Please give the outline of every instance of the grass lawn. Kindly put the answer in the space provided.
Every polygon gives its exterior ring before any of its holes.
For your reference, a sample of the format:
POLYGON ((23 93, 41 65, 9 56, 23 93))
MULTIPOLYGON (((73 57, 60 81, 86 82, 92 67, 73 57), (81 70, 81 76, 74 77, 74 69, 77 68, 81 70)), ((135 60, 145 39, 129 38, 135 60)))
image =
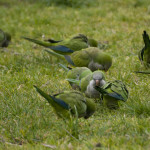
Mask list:
POLYGON ((12 41, 8 48, 0 49, 0 149, 14 150, 23 149, 41 149, 39 150, 49 149, 42 143, 54 146, 53 149, 68 149, 72 150, 76 149, 80 150, 87 149, 105 149, 144 150, 149 149, 150 145, 150 75, 135 74, 134 70, 145 70, 141 64, 137 56, 138 51, 144 47, 142 35, 144 29, 150 34, 150 2, 147 0, 96 0, 88 6, 79 8, 64 6, 48 5, 44 2, 23 0, 0 0, 0 28, 9 32, 12 36, 12 41), (111 111, 98 105, 95 114, 87 120, 81 119, 78 120, 78 126, 79 138, 73 137, 72 132, 74 121, 67 124, 57 118, 52 109, 41 96, 37 93, 33 87, 34 84, 40 87, 45 91, 49 93, 56 93, 63 90, 69 90, 71 88, 65 79, 66 73, 63 69, 58 66, 58 60, 42 50, 43 48, 20 38, 23 36, 34 37, 41 40, 44 34, 45 38, 64 39, 76 33, 82 33, 94 38, 102 42, 108 42, 108 47, 105 51, 113 57, 113 65, 106 74, 106 80, 121 80, 126 84, 129 91, 129 100, 125 103, 121 103, 120 109, 115 111, 111 111))

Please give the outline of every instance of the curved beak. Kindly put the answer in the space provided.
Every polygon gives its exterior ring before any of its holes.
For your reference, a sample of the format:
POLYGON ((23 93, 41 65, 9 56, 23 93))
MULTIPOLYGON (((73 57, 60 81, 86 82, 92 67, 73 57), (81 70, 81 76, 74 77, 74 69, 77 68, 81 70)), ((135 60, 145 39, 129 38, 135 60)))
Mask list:
POLYGON ((100 86, 100 80, 95 80, 96 86, 100 86))

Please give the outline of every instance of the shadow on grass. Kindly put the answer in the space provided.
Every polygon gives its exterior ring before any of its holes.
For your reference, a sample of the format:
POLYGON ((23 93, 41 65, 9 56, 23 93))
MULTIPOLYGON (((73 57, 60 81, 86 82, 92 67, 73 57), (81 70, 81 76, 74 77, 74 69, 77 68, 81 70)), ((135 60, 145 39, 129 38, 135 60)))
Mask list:
MULTIPOLYGON (((53 6, 66 7, 79 8, 92 6, 96 6, 98 2, 98 0, 93 1, 89 0, 23 0, 15 1, 17 0, 12 0, 11 4, 12 3, 14 3, 14 4, 19 2, 28 3, 32 4, 35 3, 43 4, 47 6, 53 6)), ((8 5, 10 3, 9 0, 7 0, 1 3, 0 1, 0 5, 6 5, 6 4, 8 5)))

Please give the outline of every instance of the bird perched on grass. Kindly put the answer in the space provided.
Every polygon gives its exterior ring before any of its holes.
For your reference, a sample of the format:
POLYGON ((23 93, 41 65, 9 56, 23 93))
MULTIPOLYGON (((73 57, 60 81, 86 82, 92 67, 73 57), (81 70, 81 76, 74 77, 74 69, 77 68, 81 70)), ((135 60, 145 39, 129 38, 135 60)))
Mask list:
POLYGON ((77 51, 68 56, 64 55, 65 56, 61 55, 60 55, 56 53, 49 50, 44 50, 49 53, 50 53, 50 54, 60 58, 66 57, 65 58, 69 64, 70 64, 76 67, 87 67, 92 71, 100 70, 109 71, 107 70, 111 67, 112 63, 112 57, 106 53, 101 51, 98 48, 90 47, 89 48, 83 49, 79 51, 77 51))
POLYGON ((140 60, 144 65, 146 68, 150 67, 150 40, 148 35, 145 30, 143 33, 143 38, 145 46, 144 47, 142 50, 140 50, 138 55, 140 60))
POLYGON ((95 108, 95 104, 91 99, 84 97, 84 95, 78 91, 66 91, 52 96, 47 94, 39 88, 36 86, 34 86, 39 94, 45 98, 50 104, 53 107, 55 112, 59 117, 64 118, 70 118, 70 115, 79 117, 84 117, 86 119, 90 117, 95 111, 96 107, 95 108))
POLYGON ((11 41, 11 35, 9 33, 5 32, 0 29, 0 47, 7 47, 8 46, 10 41, 11 41))
POLYGON ((78 35, 71 36, 69 39, 56 41, 57 40, 49 39, 44 41, 40 41, 35 39, 33 39, 26 37, 22 37, 25 39, 32 42, 51 49, 57 53, 62 54, 70 54, 76 51, 78 51, 85 48, 90 47, 96 47, 100 48, 104 46, 99 42, 96 40, 92 38, 88 38, 83 34, 76 34, 78 35))
POLYGON ((102 94, 103 100, 104 105, 105 105, 110 109, 115 109, 119 108, 119 103, 118 105, 119 100, 121 100, 125 102, 126 100, 127 102, 128 96, 128 91, 124 83, 121 82, 123 81, 116 80, 115 81, 109 82, 106 83, 106 85, 105 83, 103 87, 97 86, 94 88, 102 94))
POLYGON ((22 37, 25 39, 34 43, 38 44, 47 48, 49 48, 54 51, 60 54, 64 54, 67 55, 73 53, 73 52, 81 50, 81 49, 89 47, 88 40, 88 39, 85 35, 81 34, 79 34, 77 35, 65 40, 57 41, 50 39, 49 38, 48 42, 42 41, 37 40, 25 37, 22 37))
POLYGON ((100 86, 100 87, 104 85, 106 83, 105 80, 104 74, 103 72, 98 70, 93 72, 89 69, 85 67, 75 67, 77 68, 70 69, 67 74, 67 80, 70 84, 73 89, 77 89, 81 91, 82 92, 84 92, 87 97, 94 98, 100 98, 100 94, 95 88, 95 86, 100 86))

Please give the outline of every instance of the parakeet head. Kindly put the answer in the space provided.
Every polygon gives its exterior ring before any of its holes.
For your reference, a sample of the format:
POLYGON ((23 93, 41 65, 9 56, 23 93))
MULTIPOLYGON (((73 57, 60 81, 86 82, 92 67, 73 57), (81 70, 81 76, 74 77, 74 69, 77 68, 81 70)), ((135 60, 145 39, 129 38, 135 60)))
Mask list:
POLYGON ((95 71, 93 74, 94 87, 95 86, 102 86, 106 83, 104 79, 105 79, 104 76, 104 74, 100 71, 95 71))

